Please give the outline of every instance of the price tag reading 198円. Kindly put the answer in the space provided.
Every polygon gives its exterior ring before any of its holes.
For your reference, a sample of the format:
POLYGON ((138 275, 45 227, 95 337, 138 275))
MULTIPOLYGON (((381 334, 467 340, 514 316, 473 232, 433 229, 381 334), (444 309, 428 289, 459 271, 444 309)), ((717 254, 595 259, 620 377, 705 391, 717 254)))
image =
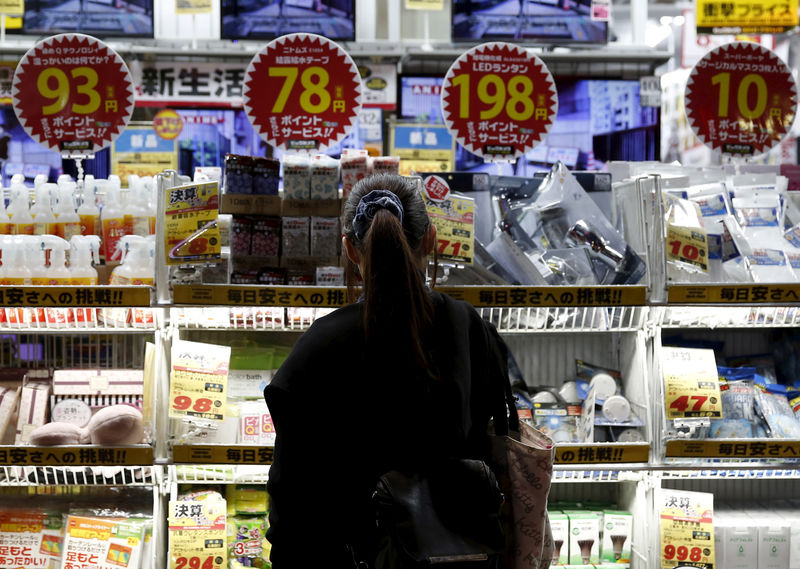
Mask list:
POLYGON ((461 55, 450 68, 443 82, 441 100, 445 123, 458 142, 471 152, 489 161, 512 161, 532 149, 543 140, 553 123, 557 113, 558 101, 554 80, 544 63, 535 55, 516 45, 502 42, 493 42, 477 46, 461 55))
POLYGON ((706 145, 725 154, 744 157, 762 154, 780 142, 791 129, 797 111, 797 88, 790 69, 776 54, 761 45, 750 42, 733 42, 721 46, 709 52, 695 65, 687 81, 685 103, 687 119, 697 137, 706 145))
POLYGON ((70 156, 90 156, 109 145, 118 137, 130 120, 134 104, 134 90, 130 72, 121 57, 104 43, 90 36, 79 34, 62 34, 41 40, 23 56, 18 65, 12 83, 13 108, 21 124, 29 136, 48 149, 70 156))
POLYGON ((283 36, 274 40, 253 57, 246 71, 243 94, 244 109, 254 128, 267 143, 282 150, 313 152, 335 144, 343 139, 352 128, 361 106, 361 78, 355 63, 341 47, 324 37, 312 34, 297 33, 283 36))

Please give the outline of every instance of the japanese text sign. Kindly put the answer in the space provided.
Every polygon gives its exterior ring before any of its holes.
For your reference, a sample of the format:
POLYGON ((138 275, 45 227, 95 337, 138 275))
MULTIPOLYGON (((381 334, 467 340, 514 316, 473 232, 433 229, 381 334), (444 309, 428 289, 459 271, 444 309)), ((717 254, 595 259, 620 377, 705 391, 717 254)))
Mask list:
POLYGON ((474 246, 474 199, 452 194, 446 181, 441 176, 428 176, 424 182, 425 199, 426 209, 431 220, 437 230, 437 253, 439 258, 472 265, 474 246))
POLYGON ((719 47, 706 54, 693 68, 687 81, 685 103, 687 119, 696 136, 707 146, 724 154, 744 157, 763 154, 782 140, 791 129, 797 110, 797 88, 789 67, 770 50, 758 44, 750 42, 733 42, 719 47))
POLYGON ((710 349, 698 349, 667 347, 662 347, 661 352, 665 399, 666 417, 671 420, 676 418, 701 417, 722 418, 722 406, 718 376, 714 352, 710 349))
POLYGON ((170 376, 170 404, 169 417, 204 422, 214 421, 221 422, 225 417, 227 382, 230 354, 230 347, 178 340, 173 343, 172 354, 172 370, 170 376))
POLYGON ((267 143, 282 150, 314 152, 340 142, 352 128, 361 108, 361 78, 353 59, 335 43, 323 37, 312 34, 297 33, 280 37, 274 40, 254 56, 245 74, 243 101, 246 113, 254 128, 267 143))
POLYGON ((200 501, 170 501, 168 518, 170 553, 170 569, 221 569, 226 560, 226 501, 210 498, 200 501))
POLYGON ((130 120, 134 104, 134 89, 130 72, 121 57, 101 41, 83 34, 62 34, 41 40, 24 55, 16 69, 12 86, 13 109, 27 134, 41 145, 63 155, 80 156, 91 155, 108 146, 118 137, 130 120))
POLYGON ((557 114, 558 100, 553 77, 540 59, 523 48, 507 43, 493 42, 476 46, 459 57, 449 69, 443 83, 441 101, 445 123, 458 142, 471 152, 489 161, 513 161, 543 141, 557 114))
POLYGON ((798 25, 798 0, 697 0, 696 4, 697 24, 697 34, 769 34, 782 33, 790 30, 798 25))
POLYGON ((661 558, 660 566, 665 569, 690 566, 705 569, 713 569, 715 562, 713 513, 713 494, 661 489, 657 499, 657 506, 660 518, 661 558))

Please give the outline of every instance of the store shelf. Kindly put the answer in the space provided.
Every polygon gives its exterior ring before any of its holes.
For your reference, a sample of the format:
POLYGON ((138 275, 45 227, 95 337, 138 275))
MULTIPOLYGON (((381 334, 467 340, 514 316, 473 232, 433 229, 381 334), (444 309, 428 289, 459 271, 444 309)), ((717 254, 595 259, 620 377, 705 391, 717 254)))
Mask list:
POLYGON ((635 307, 557 308, 528 307, 528 308, 478 308, 482 317, 495 325, 499 332, 508 334, 537 332, 587 332, 610 331, 616 332, 635 331, 641 328, 645 322, 647 313, 645 309, 635 307))
POLYGON ((650 443, 580 443, 578 444, 560 444, 556 446, 555 464, 563 465, 567 464, 618 465, 626 463, 648 463, 650 455, 650 443))
POLYGON ((82 287, 62 286, 16 286, 2 285, 0 289, 0 307, 95 307, 99 308, 120 307, 150 307, 151 301, 152 288, 148 286, 86 286, 82 287))
POLYGON ((34 308, 27 307, 0 309, 0 334, 24 334, 28 333, 45 334, 64 334, 81 333, 85 334, 128 333, 140 334, 153 332, 161 327, 161 313, 160 309, 144 308, 34 308))
POLYGON ((272 307, 207 307, 203 308, 183 307, 175 307, 170 310, 170 321, 173 326, 183 330, 226 331, 231 330, 252 331, 287 332, 303 332, 319 317, 328 313, 333 309, 301 307, 278 308, 272 307))
POLYGON ((159 469, 151 466, 116 467, 73 467, 41 466, 0 466, 0 487, 9 486, 127 486, 152 486, 160 482, 159 469))
POLYGON ((694 469, 687 469, 687 467, 658 471, 658 475, 663 479, 667 479, 736 480, 765 480, 800 479, 800 471, 796 467, 778 468, 774 465, 744 465, 740 467, 733 465, 729 468, 725 468, 726 464, 721 464, 719 468, 709 468, 705 466, 694 469))
POLYGON ((668 290, 668 303, 677 305, 692 304, 746 304, 787 305, 800 303, 800 284, 793 283, 779 284, 766 283, 760 284, 732 283, 730 284, 686 285, 669 285, 668 290))
POLYGON ((247 465, 270 465, 273 458, 274 447, 238 445, 179 445, 172 446, 172 461, 176 464, 210 464, 219 465, 224 464, 247 465))
POLYGON ((168 480, 180 484, 266 484, 268 480, 269 466, 225 465, 169 465, 168 470, 168 480))
POLYGON ((727 306, 723 311, 719 307, 697 306, 672 306, 661 309, 653 308, 650 312, 653 324, 662 328, 765 328, 794 327, 800 325, 800 309, 792 306, 727 306))
POLYGON ((667 440, 665 446, 665 457, 670 458, 732 458, 766 460, 800 460, 800 440, 770 438, 772 439, 738 439, 673 440, 667 440))
POLYGON ((148 445, 113 446, 91 445, 82 445, 78 446, 67 445, 63 446, 0 446, 0 466, 148 466, 154 464, 154 456, 153 447, 148 445))

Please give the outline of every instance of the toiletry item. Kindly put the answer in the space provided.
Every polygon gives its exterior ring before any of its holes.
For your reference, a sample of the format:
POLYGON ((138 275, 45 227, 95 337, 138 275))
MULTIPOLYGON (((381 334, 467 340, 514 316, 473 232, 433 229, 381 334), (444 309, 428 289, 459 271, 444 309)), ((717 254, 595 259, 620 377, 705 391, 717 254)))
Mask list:
POLYGON ((111 272, 110 285, 154 285, 155 266, 154 257, 155 247, 153 238, 131 235, 127 235, 118 240, 121 260, 121 264, 111 272))
POLYGON ((97 194, 98 184, 106 182, 96 180, 92 177, 87 176, 84 180, 82 199, 77 211, 80 220, 81 230, 81 235, 101 235, 100 222, 100 210, 97 205, 97 194))
POLYGON ((44 235, 35 237, 39 244, 42 263, 45 269, 32 277, 32 285, 70 285, 72 277, 70 270, 66 266, 66 253, 70 247, 68 242, 58 236, 52 235, 44 235), (45 264, 44 260, 49 258, 49 263, 45 264), (49 257, 47 253, 49 250, 49 257))
POLYGON ((75 202, 75 194, 77 190, 77 186, 73 181, 59 188, 57 193, 58 199, 57 205, 54 212, 55 218, 55 235, 69 241, 74 235, 81 235, 81 220, 79 215, 76 211, 75 202))
POLYGON ((71 284, 80 286, 85 285, 98 285, 98 274, 96 269, 92 265, 93 261, 95 265, 99 264, 99 258, 100 238, 96 235, 90 235, 84 236, 78 235, 71 238, 70 243, 70 262, 71 284))

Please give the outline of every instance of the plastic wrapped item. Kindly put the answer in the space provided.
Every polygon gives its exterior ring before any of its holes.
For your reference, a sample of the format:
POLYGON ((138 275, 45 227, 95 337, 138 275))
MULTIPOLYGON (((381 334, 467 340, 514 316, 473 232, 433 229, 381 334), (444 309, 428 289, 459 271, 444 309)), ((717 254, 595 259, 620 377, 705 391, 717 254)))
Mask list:
POLYGON ((224 193, 237 194, 249 194, 253 193, 253 159, 248 156, 243 156, 231 154, 225 155, 225 170, 224 193))
POLYGON ((702 218, 700 206, 693 201, 676 197, 669 194, 663 194, 666 231, 665 253, 666 251, 668 279, 680 282, 695 282, 708 280, 709 263, 709 244, 706 230, 702 218))
POLYGON ((286 155, 283 159, 283 197, 286 199, 308 199, 310 196, 311 180, 311 165, 309 160, 306 156, 294 155, 286 155))
POLYGON ((771 438, 787 438, 796 439, 800 438, 800 424, 794 414, 793 410, 788 401, 785 387, 777 384, 756 384, 756 398, 759 414, 767 425, 768 433, 771 438))
POLYGON ((339 192, 340 166, 339 161, 326 155, 316 155, 311 162, 310 191, 310 199, 318 199, 333 200, 338 198, 339 192))
POLYGON ((549 284, 564 285, 593 285, 598 283, 593 268, 589 247, 577 247, 565 249, 550 249, 543 252, 541 256, 543 260, 552 272, 552 277, 549 284))
POLYGON ((341 156, 341 170, 343 197, 347 197, 355 184, 368 175, 368 164, 369 156, 366 150, 345 149, 341 156))
POLYGON ((745 257, 747 267, 754 282, 761 283, 782 283, 795 281, 795 273, 784 252, 778 249, 753 249, 752 253, 745 257))
POLYGON ((318 286, 332 287, 337 286, 345 286, 345 271, 343 267, 330 267, 324 266, 316 268, 315 283, 318 286))
MULTIPOLYGON (((720 389, 723 411, 723 419, 712 420, 710 438, 752 438, 754 434, 753 426, 756 421, 755 407, 756 393, 752 381, 742 380, 721 382, 720 389)), ((753 376, 754 371, 748 375, 753 376)))
POLYGON ((230 252, 233 257, 249 256, 251 252, 251 239, 253 222, 251 218, 234 216, 231 225, 231 231, 230 252))
POLYGON ((257 218, 252 225, 251 250, 251 255, 259 257, 277 257, 279 254, 281 238, 281 220, 277 217, 266 217, 264 218, 257 218))
POLYGON ((338 257, 340 240, 339 217, 321 217, 313 216, 310 222, 310 252, 312 256, 323 257, 338 257))
POLYGON ((281 217, 282 225, 281 231, 282 239, 282 256, 287 257, 295 257, 308 256, 310 251, 310 217, 281 217))
POLYGON ((373 157, 370 162, 371 170, 373 174, 387 173, 388 174, 399 174, 400 156, 380 156, 378 157, 373 157))
POLYGON ((273 195, 277 196, 279 192, 280 166, 280 162, 274 158, 254 157, 252 162, 253 166, 252 181, 252 193, 259 195, 273 195))

